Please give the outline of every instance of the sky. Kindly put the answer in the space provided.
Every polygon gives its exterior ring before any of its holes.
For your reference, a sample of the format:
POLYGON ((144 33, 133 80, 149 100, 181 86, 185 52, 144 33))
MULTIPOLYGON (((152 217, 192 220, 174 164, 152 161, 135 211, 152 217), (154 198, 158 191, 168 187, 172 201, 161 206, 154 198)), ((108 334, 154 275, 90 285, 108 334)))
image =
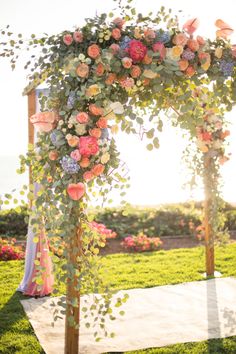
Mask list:
MULTIPOLYGON (((122 159, 127 164, 131 180, 131 187, 128 192, 127 200, 133 204, 148 205, 183 201, 191 198, 202 199, 204 195, 200 187, 193 194, 182 188, 186 178, 186 170, 181 160, 181 155, 187 144, 187 139, 183 139, 181 131, 172 127, 167 121, 164 131, 160 136, 160 149, 149 153, 146 149, 146 144, 134 136, 128 136, 119 133, 116 138, 122 159)), ((15 187, 19 187, 28 181, 28 175, 18 177, 15 172, 17 165, 17 156, 27 151, 27 99, 21 95, 26 84, 25 73, 20 64, 13 73, 7 60, 0 59, 0 120, 1 124, 0 135, 0 194, 8 192, 15 187)), ((11 0, 5 1, 1 0, 0 29, 9 24, 13 32, 22 33, 26 37, 32 33, 39 35, 45 32, 50 34, 73 28, 84 23, 84 18, 93 17, 96 13, 109 12, 115 7, 113 1, 88 0, 84 2, 77 0, 69 0, 65 1, 57 0, 41 0, 37 3, 31 0, 11 0)), ((146 13, 152 10, 157 11, 159 7, 163 5, 167 8, 172 8, 173 12, 180 10, 179 14, 180 24, 184 23, 188 18, 199 17, 200 25, 197 34, 210 38, 214 38, 216 29, 214 25, 215 20, 220 18, 235 28, 235 32, 231 38, 233 43, 236 43, 236 22, 235 18, 236 6, 235 0, 196 1, 190 0, 163 0, 159 1, 147 0, 137 0, 133 2, 138 12, 146 13)), ((236 191, 235 187, 236 175, 236 109, 226 116, 231 123, 230 149, 232 153, 232 159, 221 169, 224 180, 223 195, 225 199, 231 202, 236 202, 236 191)))

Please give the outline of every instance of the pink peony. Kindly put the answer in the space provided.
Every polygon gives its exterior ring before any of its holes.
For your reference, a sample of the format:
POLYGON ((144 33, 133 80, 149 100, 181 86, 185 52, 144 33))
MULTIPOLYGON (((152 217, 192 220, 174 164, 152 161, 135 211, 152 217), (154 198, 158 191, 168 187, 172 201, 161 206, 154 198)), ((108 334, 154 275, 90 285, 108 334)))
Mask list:
POLYGON ((79 150, 81 155, 85 157, 90 157, 91 155, 95 155, 99 150, 99 148, 97 140, 95 137, 87 136, 83 136, 80 138, 79 145, 79 150))
POLYGON ((147 52, 147 48, 141 41, 135 40, 131 40, 129 44, 128 51, 129 54, 134 63, 141 62, 144 58, 147 52))
POLYGON ((68 45, 68 46, 72 44, 73 40, 73 38, 71 34, 67 34, 63 36, 63 40, 64 44, 68 45))
POLYGON ((73 35, 73 39, 74 39, 76 43, 82 43, 83 41, 83 34, 81 32, 77 31, 75 31, 73 35))

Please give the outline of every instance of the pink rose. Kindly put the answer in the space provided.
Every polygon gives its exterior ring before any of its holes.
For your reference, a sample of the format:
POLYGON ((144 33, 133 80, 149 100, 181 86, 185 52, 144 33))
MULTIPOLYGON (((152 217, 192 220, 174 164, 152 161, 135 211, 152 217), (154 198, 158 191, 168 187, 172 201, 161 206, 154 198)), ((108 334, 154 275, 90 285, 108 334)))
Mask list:
POLYGON ((160 56, 160 59, 163 60, 165 58, 166 54, 166 49, 163 43, 161 42, 156 42, 158 43, 154 43, 152 47, 154 52, 157 53, 155 52, 159 52, 160 56))
POLYGON ((82 43, 83 41, 83 34, 81 32, 77 31, 75 31, 73 35, 73 39, 74 39, 76 43, 82 43))
POLYGON ((94 174, 90 171, 86 171, 83 175, 83 179, 87 182, 91 181, 94 177, 94 174))
POLYGON ((115 18, 113 21, 114 24, 121 29, 123 26, 125 22, 125 20, 121 18, 117 17, 119 18, 115 18))
POLYGON ((97 140, 95 137, 87 136, 83 136, 80 138, 79 145, 79 150, 81 155, 85 157, 89 157, 92 155, 96 155, 99 150, 99 148, 97 140))
POLYGON ((92 136, 98 139, 101 137, 102 133, 101 129, 97 128, 92 128, 94 129, 90 129, 89 132, 90 136, 92 136))
POLYGON ((112 31, 112 36, 115 40, 119 40, 121 37, 121 32, 119 28, 114 28, 112 31))
POLYGON ((87 113, 85 112, 81 112, 76 115, 76 119, 79 123, 84 124, 88 122, 89 121, 89 117, 87 113))
POLYGON ((33 125, 41 132, 48 132, 52 130, 55 126, 59 118, 58 114, 54 112, 39 112, 30 117, 30 120, 33 125))
POLYGON ((71 152, 70 157, 74 159, 75 161, 79 161, 81 159, 81 155, 79 149, 75 149, 75 150, 71 152))
POLYGON ((131 68, 132 64, 132 59, 127 57, 123 57, 125 58, 122 58, 122 63, 123 67, 127 69, 131 68))
POLYGON ((176 34, 173 38, 173 43, 178 46, 180 45, 184 47, 187 44, 188 38, 184 33, 178 33, 180 34, 176 34))
POLYGON ((97 127, 102 129, 107 128, 107 119, 104 117, 103 117, 99 118, 99 119, 96 123, 97 127))
POLYGON ((114 43, 112 44, 111 44, 109 48, 111 49, 113 55, 119 52, 120 48, 120 46, 118 44, 114 43))
POLYGON ((90 47, 89 45, 87 52, 89 56, 93 59, 95 59, 100 56, 100 49, 98 45, 94 44, 93 43, 90 47))
POLYGON ((126 78, 122 78, 120 81, 120 83, 121 87, 125 88, 129 88, 133 87, 135 83, 133 78, 127 77, 126 78))
POLYGON ((137 65, 133 65, 131 68, 131 76, 134 78, 138 78, 141 74, 141 70, 139 66, 137 65))
POLYGON ((50 151, 49 154, 49 159, 52 161, 57 160, 58 156, 58 152, 54 150, 52 151, 50 151))
POLYGON ((63 40, 64 44, 68 45, 68 46, 72 44, 73 40, 73 38, 71 34, 67 34, 63 36, 63 40))
POLYGON ((131 40, 129 44, 128 50, 127 50, 130 56, 134 63, 141 62, 144 58, 147 52, 147 48, 141 41, 135 40, 131 40))

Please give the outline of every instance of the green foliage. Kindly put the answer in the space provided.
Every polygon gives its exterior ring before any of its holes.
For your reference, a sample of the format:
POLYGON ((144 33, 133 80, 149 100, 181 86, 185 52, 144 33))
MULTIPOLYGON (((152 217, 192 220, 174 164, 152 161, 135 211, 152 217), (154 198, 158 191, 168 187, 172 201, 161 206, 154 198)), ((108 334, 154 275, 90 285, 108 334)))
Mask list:
POLYGON ((27 233, 28 213, 27 209, 26 208, 22 208, 19 210, 15 209, 5 210, 0 211, 0 235, 9 236, 13 236, 18 238, 23 238, 25 237, 27 233))

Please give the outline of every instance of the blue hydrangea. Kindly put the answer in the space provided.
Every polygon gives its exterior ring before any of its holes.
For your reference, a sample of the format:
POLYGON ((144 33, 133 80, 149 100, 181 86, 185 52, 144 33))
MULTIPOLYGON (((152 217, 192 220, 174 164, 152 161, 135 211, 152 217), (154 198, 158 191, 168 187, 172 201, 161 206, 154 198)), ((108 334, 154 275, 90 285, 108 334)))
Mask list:
POLYGON ((73 108, 75 100, 75 92, 72 91, 72 93, 71 91, 68 97, 67 105, 69 108, 73 108))
POLYGON ((224 60, 222 60, 220 64, 220 69, 225 77, 227 77, 231 75, 232 75, 233 70, 234 66, 234 63, 232 61, 228 61, 228 62, 224 60))
POLYGON ((50 137, 51 141, 54 146, 58 148, 65 144, 65 141, 66 143, 63 133, 59 130, 55 129, 51 132, 50 137))
POLYGON ((69 174, 73 174, 78 172, 80 168, 80 167, 75 160, 68 156, 64 156, 60 161, 62 167, 65 172, 69 174))
POLYGON ((159 42, 166 43, 170 41, 170 33, 167 31, 158 30, 156 33, 156 40, 159 42))
POLYGON ((128 48, 129 46, 129 44, 132 39, 127 36, 126 35, 120 43, 120 48, 123 50, 128 48))
POLYGON ((191 60, 195 58, 195 54, 189 49, 187 49, 183 51, 182 58, 186 60, 191 60))
POLYGON ((101 139, 103 140, 104 139, 108 139, 109 137, 109 132, 107 128, 103 129, 102 130, 101 139))

